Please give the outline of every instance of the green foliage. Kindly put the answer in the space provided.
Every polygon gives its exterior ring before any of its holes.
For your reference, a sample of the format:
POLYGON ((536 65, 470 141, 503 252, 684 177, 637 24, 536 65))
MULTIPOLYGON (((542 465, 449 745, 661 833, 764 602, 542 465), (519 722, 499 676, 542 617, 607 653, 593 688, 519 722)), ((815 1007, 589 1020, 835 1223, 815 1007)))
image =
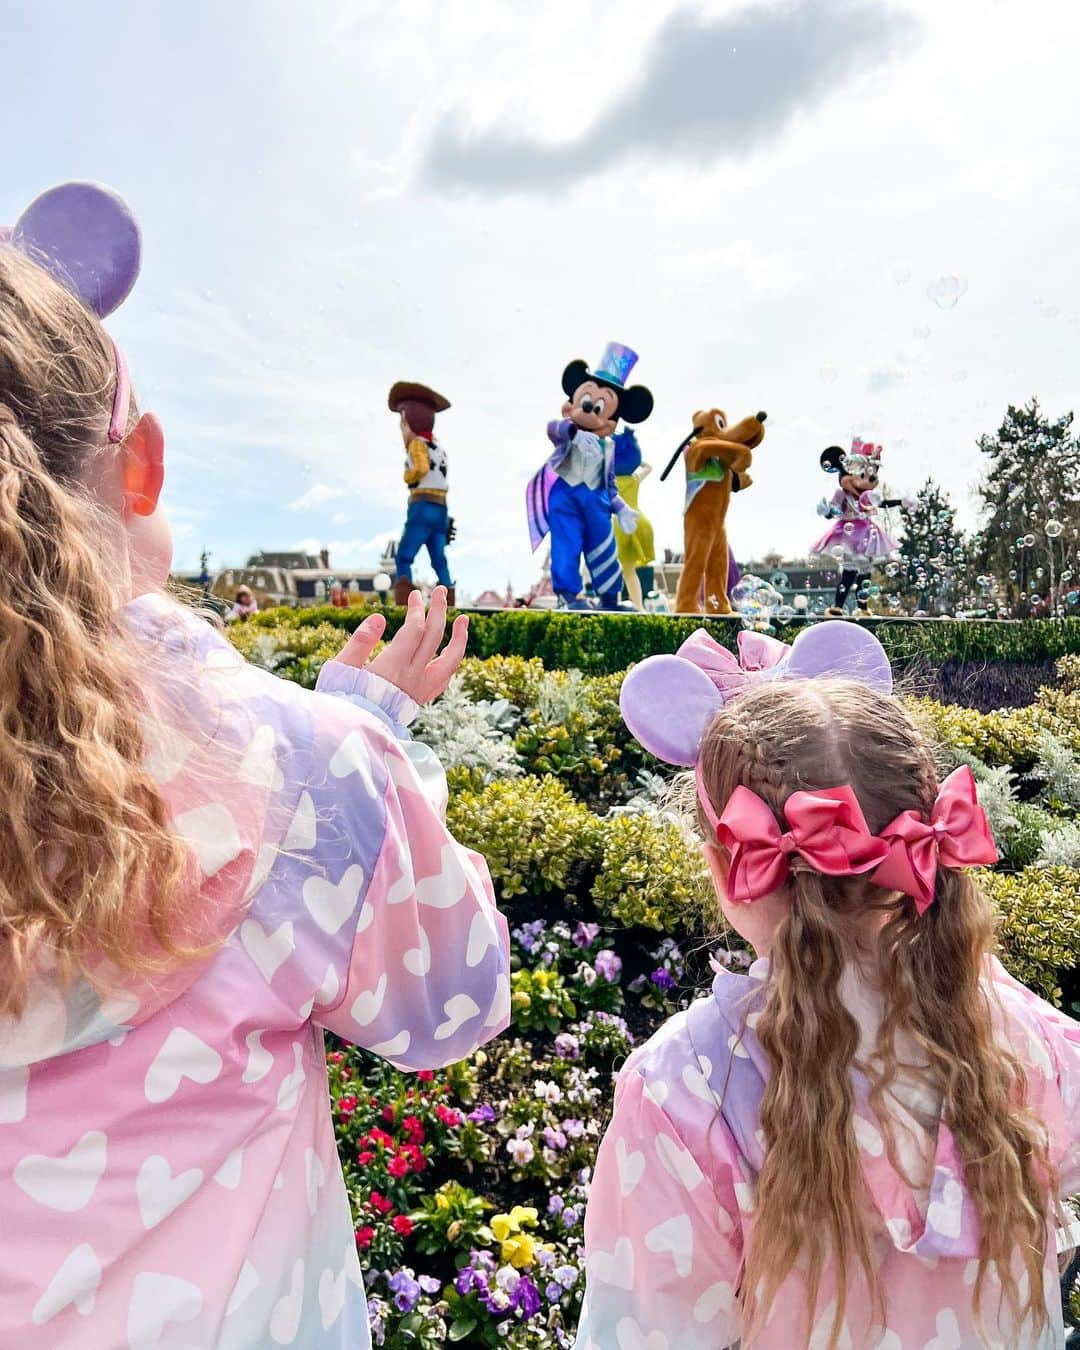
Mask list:
MULTIPOLYGON (((300 628, 288 622, 265 625, 250 621, 231 625, 227 632, 233 645, 247 660, 284 678, 308 688, 314 688, 322 665, 341 651, 347 635, 332 623, 319 623, 300 628)), ((271 611, 277 614, 288 614, 292 611, 271 611)))
POLYGON ((1063 867, 1031 867, 1013 875, 987 871, 980 875, 980 885, 1000 914, 999 937, 1002 961, 1012 975, 1045 997, 1060 1005, 1062 997, 1060 983, 1064 973, 1075 972, 1080 963, 1080 871, 1063 867))
POLYGON ((513 972, 511 978, 511 1014, 514 1025, 521 1030, 546 1031, 556 1033, 566 1019, 575 1016, 577 1010, 561 975, 553 970, 524 968, 513 972))
POLYGON ((464 688, 472 699, 496 701, 503 698, 520 710, 536 707, 539 688, 546 673, 543 664, 539 659, 512 655, 494 655, 484 659, 468 657, 460 668, 464 688))
POLYGON ((659 822, 645 815, 607 817, 600 838, 600 869, 592 888, 592 897, 598 908, 628 926, 637 924, 660 931, 677 932, 714 929, 719 923, 715 898, 708 871, 696 843, 677 823, 659 822))
POLYGON ((486 1214, 495 1208, 493 1204, 457 1181, 449 1180, 432 1193, 420 1197, 421 1208, 409 1216, 416 1227, 416 1245, 419 1252, 430 1255, 448 1251, 468 1251, 474 1247, 491 1243, 493 1239, 486 1222, 486 1214))
POLYGON ((451 798, 446 819, 450 830, 462 842, 484 854, 503 900, 529 892, 536 894, 565 891, 572 864, 591 863, 596 858, 599 821, 553 777, 526 777, 518 781, 497 781, 478 791, 458 792, 451 798))
MULTIPOLYGON (((696 629, 704 626, 722 644, 734 650, 741 624, 737 620, 706 617, 512 610, 471 615, 470 652, 474 657, 513 656, 538 659, 547 670, 578 669, 588 674, 612 674, 650 655, 673 651, 696 629)), ((1060 657, 1080 650, 1080 618, 1071 617, 1055 623, 1031 621, 1012 624, 914 620, 873 620, 867 621, 894 662, 939 664, 950 659, 979 663, 1002 661, 1037 661, 1060 657)), ((350 632, 366 617, 362 608, 342 609, 324 606, 299 609, 264 610, 244 623, 233 625, 234 642, 240 643, 243 629, 334 627, 350 632)), ((387 638, 393 636, 404 619, 404 610, 387 610, 387 638)), ((803 623, 777 624, 777 636, 790 643, 803 623)))
POLYGON ((982 713, 974 709, 941 704, 932 699, 908 698, 905 703, 930 740, 947 751, 951 749, 976 757, 988 766, 1008 766, 1020 772, 1030 771, 1038 758, 1038 728, 1032 708, 1001 712, 982 713))

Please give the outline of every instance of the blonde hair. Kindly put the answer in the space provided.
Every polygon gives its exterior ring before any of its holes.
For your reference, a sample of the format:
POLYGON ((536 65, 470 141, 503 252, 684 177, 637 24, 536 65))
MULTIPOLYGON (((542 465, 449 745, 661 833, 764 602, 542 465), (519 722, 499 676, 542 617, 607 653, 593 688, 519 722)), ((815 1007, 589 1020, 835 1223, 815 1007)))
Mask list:
MULTIPOLYGON (((866 972, 883 997, 884 1014, 869 1065, 870 1102, 885 1131, 890 1161, 903 1176, 885 1098, 898 1073, 897 1038, 910 1038, 922 1063, 902 1066, 941 1096, 944 1116, 963 1161, 965 1185, 980 1224, 979 1264, 972 1297, 977 1317, 988 1272, 994 1268, 1017 1326, 1028 1316, 1038 1329, 1046 1324, 1043 1281, 1051 1169, 1044 1129, 1025 1105, 1027 1080, 1021 1063, 996 1034, 992 1008, 981 977, 995 937, 992 910, 970 874, 941 867, 932 906, 920 918, 910 898, 875 887, 863 877, 828 878, 795 864, 788 888, 792 905, 775 933, 763 1006, 755 1031, 772 1069, 761 1101, 760 1122, 767 1146, 757 1188, 754 1230, 741 1287, 748 1342, 766 1318, 780 1286, 801 1258, 805 1263, 809 1316, 813 1317, 826 1258, 835 1260, 838 1284, 829 1346, 838 1344, 853 1270, 860 1269, 883 1327, 886 1312, 873 1258, 874 1235, 854 1131, 853 1067, 860 1045, 859 1027, 840 997, 841 975, 853 963, 866 972), (1027 1278, 1026 1294, 1013 1266, 1019 1252, 1027 1278)), ((704 735, 701 766, 706 789, 718 813, 740 783, 763 797, 786 829, 780 808, 793 791, 849 784, 854 789, 872 832, 877 833, 904 809, 928 816, 939 787, 933 754, 899 702, 842 679, 761 684, 722 709, 704 735)), ((699 807, 699 826, 708 839, 712 832, 699 807)))
POLYGON ((0 245, 0 814, 0 1015, 20 1015, 36 968, 48 966, 66 980, 100 958, 120 972, 146 973, 193 952, 175 936, 173 900, 190 879, 190 851, 170 827, 166 801, 143 766, 145 713, 134 656, 120 624, 121 599, 103 554, 103 532, 114 528, 85 486, 92 460, 105 443, 114 387, 113 349, 97 320, 45 272, 12 248, 0 245))

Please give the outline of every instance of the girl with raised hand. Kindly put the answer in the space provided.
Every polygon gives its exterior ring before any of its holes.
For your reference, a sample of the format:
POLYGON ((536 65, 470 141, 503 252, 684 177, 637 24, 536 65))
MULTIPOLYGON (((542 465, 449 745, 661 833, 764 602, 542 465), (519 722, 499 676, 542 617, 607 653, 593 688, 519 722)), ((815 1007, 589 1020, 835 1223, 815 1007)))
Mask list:
POLYGON ((961 1350, 1063 1346, 1057 1258, 1080 1240, 1062 1200, 1080 1191, 1080 1027, 1013 981, 993 956, 994 914, 968 867, 997 859, 967 768, 939 782, 933 755, 890 688, 889 666, 873 636, 851 624, 807 629, 790 651, 760 635, 743 634, 743 667, 700 632, 677 655, 644 661, 623 684, 623 714, 638 740, 663 759, 695 769, 697 822, 722 912, 758 955, 746 976, 719 970, 711 993, 673 1018, 626 1062, 618 1080, 613 1118, 601 1146, 586 1218, 587 1287, 577 1346, 582 1350, 711 1350, 738 1345, 756 1350, 961 1350))
POLYGON ((138 267, 138 233, 124 204, 101 189, 71 184, 36 201, 0 248, 0 837, 0 1219, 5 1237, 0 1284, 0 1345, 36 1348, 361 1347, 370 1344, 362 1280, 329 1110, 322 1030, 328 1029, 407 1070, 434 1069, 469 1055, 509 1021, 508 937, 483 860, 457 844, 444 827, 446 780, 432 753, 408 740, 405 724, 446 686, 467 645, 463 618, 440 656, 447 597, 437 590, 427 617, 416 594, 401 632, 371 661, 385 620, 369 617, 309 692, 243 663, 218 632, 162 595, 172 550, 162 509, 163 434, 154 416, 134 407, 123 359, 96 318, 124 297, 138 267))

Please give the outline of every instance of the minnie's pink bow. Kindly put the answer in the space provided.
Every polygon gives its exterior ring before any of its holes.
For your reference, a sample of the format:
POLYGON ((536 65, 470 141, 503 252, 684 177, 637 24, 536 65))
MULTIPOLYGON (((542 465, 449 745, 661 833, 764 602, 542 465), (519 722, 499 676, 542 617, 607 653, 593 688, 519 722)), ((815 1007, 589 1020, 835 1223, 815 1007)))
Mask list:
POLYGON ((855 794, 849 786, 792 793, 782 809, 790 830, 782 833, 770 808, 755 792, 741 785, 735 788, 721 816, 716 819, 705 793, 701 795, 719 841, 731 854, 727 893, 732 901, 751 901, 778 890, 790 876, 792 855, 797 854, 817 872, 834 876, 868 873, 888 857, 888 845, 871 835, 855 794))
POLYGON ((933 902, 938 865, 961 867, 992 864, 998 862, 998 855, 984 811, 978 804, 975 781, 970 769, 964 766, 951 773, 942 784, 927 823, 913 810, 903 812, 881 832, 880 838, 889 845, 889 855, 871 878, 876 885, 910 895, 920 916, 933 902))
POLYGON ((683 642, 678 651, 678 655, 701 669, 713 683, 725 701, 743 690, 750 684, 755 673, 773 668, 787 656, 791 649, 788 645, 764 634, 743 630, 738 635, 738 657, 710 637, 704 629, 699 629, 683 642))

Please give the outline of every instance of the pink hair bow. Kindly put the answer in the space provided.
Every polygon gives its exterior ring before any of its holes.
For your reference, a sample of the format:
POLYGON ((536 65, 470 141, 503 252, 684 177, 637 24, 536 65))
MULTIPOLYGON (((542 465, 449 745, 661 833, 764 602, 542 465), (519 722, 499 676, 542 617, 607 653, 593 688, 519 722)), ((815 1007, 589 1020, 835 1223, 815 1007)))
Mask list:
POLYGON ((777 891, 791 873, 791 856, 798 855, 816 871, 833 877, 866 873, 881 865, 889 855, 889 845, 871 834, 854 792, 848 786, 793 793, 784 804, 783 813, 790 829, 782 833, 771 808, 755 793, 742 785, 735 788, 721 816, 717 818, 701 785, 699 771, 699 795, 719 841, 730 853, 728 892, 730 900, 748 902, 777 891))
POLYGON ((999 859, 985 813, 977 801, 976 785, 970 768, 964 766, 951 773, 942 784, 927 823, 913 810, 903 812, 881 832, 880 838, 889 845, 889 854, 871 878, 877 885, 909 895, 921 916, 933 901, 938 866, 960 867, 994 864, 999 859))
POLYGON ((754 674, 778 666, 792 649, 786 644, 764 634, 743 630, 737 635, 738 657, 711 637, 704 629, 698 629, 678 647, 678 656, 696 666, 708 676, 725 702, 748 686, 754 674))

